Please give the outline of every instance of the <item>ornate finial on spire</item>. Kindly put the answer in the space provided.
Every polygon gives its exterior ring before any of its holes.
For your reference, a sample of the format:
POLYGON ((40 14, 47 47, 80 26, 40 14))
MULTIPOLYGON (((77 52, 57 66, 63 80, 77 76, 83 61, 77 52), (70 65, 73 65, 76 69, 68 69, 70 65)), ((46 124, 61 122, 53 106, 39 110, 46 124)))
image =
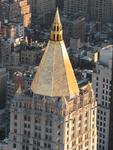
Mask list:
POLYGON ((62 26, 61 22, 58 8, 57 7, 56 12, 53 23, 50 36, 50 40, 53 41, 62 41, 63 39, 63 35, 62 34, 63 30, 62 32, 62 26))

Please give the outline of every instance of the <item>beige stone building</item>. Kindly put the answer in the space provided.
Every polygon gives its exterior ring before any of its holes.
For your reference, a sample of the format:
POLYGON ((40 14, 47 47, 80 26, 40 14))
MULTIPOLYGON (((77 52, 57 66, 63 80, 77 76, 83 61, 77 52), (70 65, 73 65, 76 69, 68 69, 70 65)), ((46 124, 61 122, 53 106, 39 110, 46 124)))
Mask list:
POLYGON ((96 150, 97 141, 96 124, 96 103, 94 94, 90 83, 83 85, 79 87, 70 62, 63 39, 62 32, 62 26, 60 20, 59 14, 57 9, 54 21, 52 27, 50 39, 47 46, 39 67, 36 73, 31 86, 31 90, 26 91, 22 91, 21 85, 19 86, 12 104, 11 111, 10 134, 10 138, 9 149, 12 150, 14 149, 19 150, 81 150, 96 150))
POLYGON ((28 0, 18 0, 20 1, 16 0, 12 0, 14 1, 10 3, 9 16, 9 22, 18 23, 23 23, 24 27, 28 27, 29 26, 31 22, 31 18, 30 5, 28 4, 28 0))

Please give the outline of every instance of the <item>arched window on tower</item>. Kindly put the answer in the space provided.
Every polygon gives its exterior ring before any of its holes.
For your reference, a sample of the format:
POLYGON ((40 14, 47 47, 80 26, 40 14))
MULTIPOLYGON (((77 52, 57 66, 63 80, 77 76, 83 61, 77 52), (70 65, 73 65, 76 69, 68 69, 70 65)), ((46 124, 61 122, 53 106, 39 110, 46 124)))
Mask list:
POLYGON ((57 26, 57 31, 59 31, 59 26, 57 26))
POLYGON ((57 41, 59 41, 59 34, 57 34, 57 41))
POLYGON ((53 34, 53 39, 55 42, 55 34, 53 34))
POLYGON ((53 28, 54 32, 55 30, 55 25, 53 28))

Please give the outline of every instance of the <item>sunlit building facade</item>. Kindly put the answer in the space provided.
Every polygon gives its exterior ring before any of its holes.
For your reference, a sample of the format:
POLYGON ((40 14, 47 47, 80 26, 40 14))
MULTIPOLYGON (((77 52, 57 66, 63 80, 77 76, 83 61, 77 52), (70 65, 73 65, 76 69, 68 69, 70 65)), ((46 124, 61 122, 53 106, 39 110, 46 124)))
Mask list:
POLYGON ((30 25, 31 21, 31 15, 30 6, 28 2, 28 0, 22 0, 16 1, 18 0, 12 0, 12 2, 10 2, 9 11, 9 22, 16 23, 23 23, 24 27, 28 27, 30 25))
POLYGON ((19 150, 96 150, 97 141, 96 122, 96 102, 92 87, 90 83, 85 84, 79 87, 70 62, 63 39, 62 31, 62 27, 58 10, 57 10, 52 27, 49 41, 44 54, 42 58, 41 62, 31 85, 31 89, 25 90, 22 88, 20 84, 13 101, 11 108, 10 134, 10 138, 9 149, 12 150, 14 149, 19 150))
POLYGON ((113 48, 110 44, 110 46, 104 47, 100 52, 100 58, 96 65, 96 68, 93 74, 93 78, 92 84, 93 82, 93 88, 96 96, 97 102, 97 134, 98 132, 97 141, 97 150, 109 150, 109 135, 111 131, 110 122, 111 122, 110 118, 110 114, 111 110, 110 111, 111 100, 111 96, 112 96, 111 92, 111 88, 112 70, 112 56, 113 48))

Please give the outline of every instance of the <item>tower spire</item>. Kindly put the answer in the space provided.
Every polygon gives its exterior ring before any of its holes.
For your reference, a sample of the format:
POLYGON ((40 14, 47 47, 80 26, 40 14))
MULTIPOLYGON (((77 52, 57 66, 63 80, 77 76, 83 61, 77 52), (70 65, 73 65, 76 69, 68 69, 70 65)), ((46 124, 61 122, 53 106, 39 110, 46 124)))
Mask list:
POLYGON ((65 45, 63 40, 62 29, 62 25, 60 19, 58 8, 57 8, 55 16, 52 27, 50 39, 45 50, 45 52, 43 56, 40 64, 32 83, 31 88, 33 92, 33 93, 46 96, 55 97, 60 96, 58 97, 67 96, 74 96, 79 95, 79 89, 76 78, 73 71, 72 66, 67 53, 65 45))
POLYGON ((63 35, 62 26, 61 22, 58 8, 57 7, 56 12, 52 26, 50 37, 50 40, 53 41, 62 41, 63 39, 63 35))

